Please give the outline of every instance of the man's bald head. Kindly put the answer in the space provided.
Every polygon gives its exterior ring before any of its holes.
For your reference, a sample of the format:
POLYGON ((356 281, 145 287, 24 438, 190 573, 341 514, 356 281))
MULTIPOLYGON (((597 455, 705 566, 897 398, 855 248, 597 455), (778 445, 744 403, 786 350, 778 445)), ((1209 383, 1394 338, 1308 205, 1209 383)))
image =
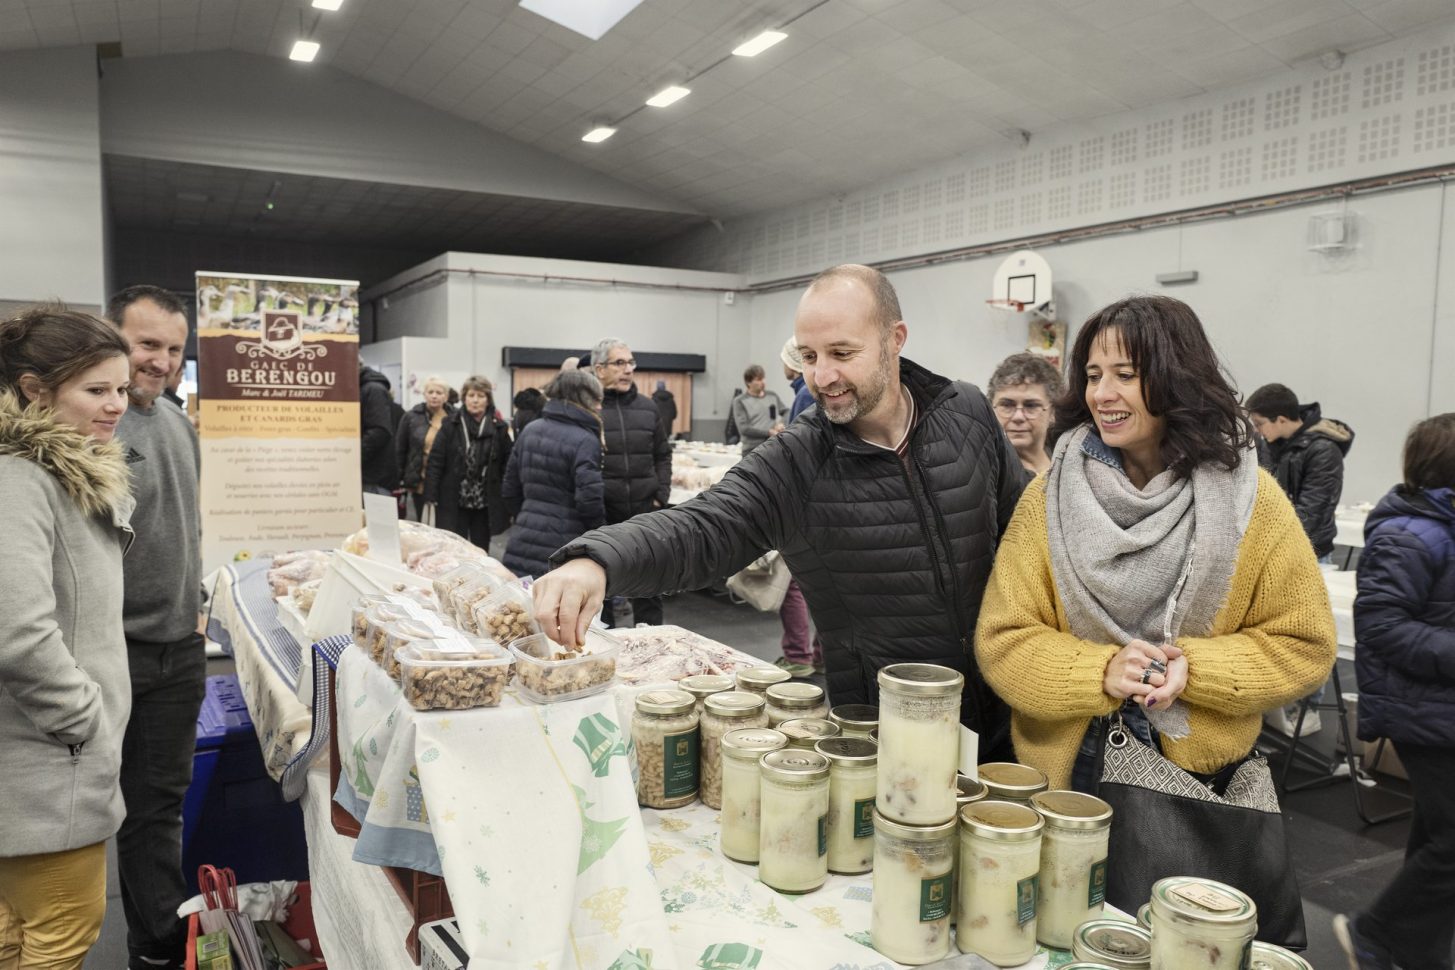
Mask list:
POLYGON ((878 270, 862 264, 840 264, 818 274, 810 284, 805 297, 817 290, 846 285, 858 284, 867 290, 872 300, 872 315, 884 333, 888 333, 902 318, 902 313, 895 289, 885 274, 878 270))

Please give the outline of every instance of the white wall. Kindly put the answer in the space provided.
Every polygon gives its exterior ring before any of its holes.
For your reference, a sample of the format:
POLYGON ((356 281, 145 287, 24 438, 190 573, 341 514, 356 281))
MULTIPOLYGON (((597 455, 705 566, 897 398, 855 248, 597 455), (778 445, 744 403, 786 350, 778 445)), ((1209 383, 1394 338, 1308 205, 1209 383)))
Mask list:
MULTIPOLYGON (((509 370, 501 364, 503 346, 559 348, 572 354, 587 350, 600 339, 613 336, 623 339, 638 353, 699 353, 707 358, 708 373, 694 376, 693 410, 694 422, 725 422, 732 389, 741 385, 740 374, 750 360, 751 307, 740 297, 727 306, 722 293, 744 285, 741 276, 624 265, 459 253, 448 253, 366 291, 363 299, 373 302, 379 341, 411 336, 437 339, 407 342, 420 366, 444 373, 468 369, 509 388, 509 370), (403 283, 448 267, 451 275, 388 297, 389 306, 384 308, 382 296, 403 283), (554 277, 548 280, 467 274, 469 270, 554 277), (597 282, 568 282, 561 277, 586 278, 597 282), (663 289, 612 284, 653 284, 663 289)), ((772 371, 778 347, 760 361, 772 371)))
POLYGON ((101 86, 103 147, 108 153, 195 163, 669 211, 688 211, 613 179, 326 66, 308 65, 238 52, 225 51, 108 61, 101 86))
POLYGON ((98 308, 105 300, 104 236, 97 82, 93 47, 7 52, 0 59, 0 226, 0 301, 30 302, 54 298, 78 305, 98 308))
MULTIPOLYGON (((1320 401, 1326 415, 1347 421, 1357 434, 1346 468, 1345 502, 1374 501, 1398 479, 1403 438, 1411 424, 1427 415, 1426 402, 1433 389, 1435 411, 1455 410, 1455 211, 1441 211, 1445 187, 1431 186, 1351 199, 1361 236, 1357 251, 1337 258, 1307 252, 1305 245, 1308 218, 1329 206, 1312 206, 1041 248, 1053 269, 1059 317, 1075 326, 1100 307, 1133 292, 1162 292, 1188 302, 1202 319, 1237 384, 1245 394, 1268 382, 1286 383, 1305 401, 1320 401), (1160 288, 1153 276, 1177 268, 1180 248, 1182 268, 1198 270, 1201 279, 1193 285, 1160 288), (1437 353, 1432 386, 1432 333, 1437 353), (1441 297, 1435 331, 1437 289, 1441 297)), ((1023 318, 989 310, 983 302, 1002 255, 891 273, 911 332, 905 355, 939 372, 984 386, 997 362, 1026 345, 1023 318)), ((786 336, 801 289, 754 296, 752 353, 761 359, 775 354, 786 336)))

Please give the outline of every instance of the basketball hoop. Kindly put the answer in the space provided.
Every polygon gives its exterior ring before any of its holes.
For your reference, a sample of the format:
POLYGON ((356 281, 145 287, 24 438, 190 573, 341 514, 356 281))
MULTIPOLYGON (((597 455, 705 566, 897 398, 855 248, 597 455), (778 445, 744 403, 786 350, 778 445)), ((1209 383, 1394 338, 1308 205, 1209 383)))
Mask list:
POLYGON ((990 299, 985 301, 989 307, 996 310, 1003 311, 1020 313, 1026 311, 1026 304, 1020 301, 1007 299, 990 299))

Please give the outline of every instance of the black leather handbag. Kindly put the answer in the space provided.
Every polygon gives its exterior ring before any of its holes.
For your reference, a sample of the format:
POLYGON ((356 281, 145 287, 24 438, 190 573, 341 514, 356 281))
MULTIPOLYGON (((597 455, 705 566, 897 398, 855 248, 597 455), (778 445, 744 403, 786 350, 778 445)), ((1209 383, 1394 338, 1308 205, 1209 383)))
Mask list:
POLYGON ((1286 837, 1285 824, 1267 761, 1257 750, 1204 783, 1140 741, 1116 717, 1104 725, 1098 795, 1113 807, 1108 856, 1107 901, 1131 914, 1150 899, 1154 883, 1169 876, 1199 876, 1237 887, 1253 899, 1258 909, 1258 940, 1297 950, 1307 947, 1301 896, 1286 837))

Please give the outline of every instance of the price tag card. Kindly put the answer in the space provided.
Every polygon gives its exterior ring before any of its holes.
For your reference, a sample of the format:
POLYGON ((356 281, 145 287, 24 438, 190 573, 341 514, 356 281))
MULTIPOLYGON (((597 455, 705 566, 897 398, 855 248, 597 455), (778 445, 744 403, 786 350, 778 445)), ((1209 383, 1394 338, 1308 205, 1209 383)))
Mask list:
POLYGON ((403 564, 400 537, 397 502, 393 496, 364 493, 363 498, 366 528, 369 541, 368 557, 395 566, 403 564))
POLYGON ((959 773, 978 781, 978 734, 962 725, 960 729, 959 762, 959 773))

